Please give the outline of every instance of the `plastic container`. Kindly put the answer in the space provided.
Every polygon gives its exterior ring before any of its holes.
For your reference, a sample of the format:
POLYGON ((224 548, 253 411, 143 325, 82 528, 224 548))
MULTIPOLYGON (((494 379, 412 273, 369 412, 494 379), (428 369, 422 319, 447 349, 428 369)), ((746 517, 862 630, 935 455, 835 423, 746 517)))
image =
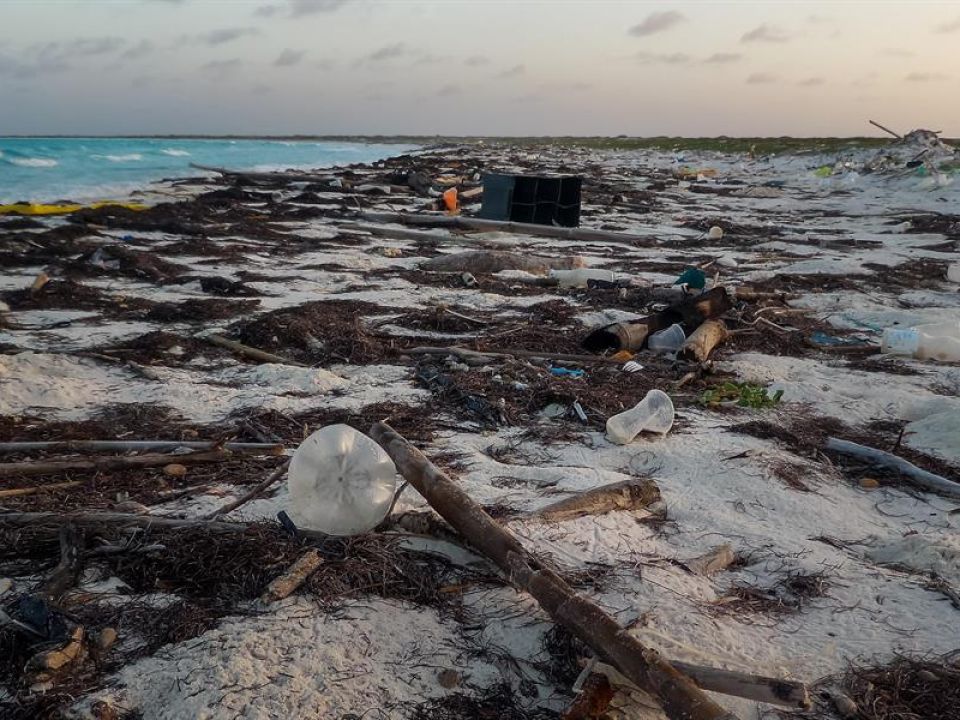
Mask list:
POLYGON ((708 232, 708 238, 711 240, 719 240, 723 238, 724 232, 722 228, 718 226, 712 226, 708 232))
POLYGON ((674 324, 669 328, 656 332, 650 335, 647 344, 649 349, 656 352, 667 353, 675 353, 679 351, 686 339, 685 332, 680 324, 674 324))
POLYGON ((339 424, 327 426, 315 432, 302 442, 292 457, 288 474, 290 501, 289 514, 298 525, 332 535, 353 535, 370 531, 385 518, 391 507, 396 487, 396 469, 391 459, 377 443, 365 435, 346 425, 339 424))
POLYGON ((918 359, 951 362, 960 362, 960 321, 919 325, 909 328, 889 328, 882 333, 881 352, 890 354, 911 356, 918 359))
POLYGON ((606 424, 606 432, 609 440, 617 444, 628 444, 642 431, 666 434, 672 427, 675 415, 674 406, 669 396, 662 391, 655 389, 649 391, 645 397, 633 408, 609 418, 606 424))
POLYGON ((948 266, 947 271, 947 278, 950 282, 960 283, 960 262, 952 264, 948 266))
POLYGON ((551 270, 550 276, 558 281, 559 288, 586 288, 589 280, 609 282, 611 283, 615 281, 615 275, 613 271, 596 268, 579 268, 570 270, 551 270))

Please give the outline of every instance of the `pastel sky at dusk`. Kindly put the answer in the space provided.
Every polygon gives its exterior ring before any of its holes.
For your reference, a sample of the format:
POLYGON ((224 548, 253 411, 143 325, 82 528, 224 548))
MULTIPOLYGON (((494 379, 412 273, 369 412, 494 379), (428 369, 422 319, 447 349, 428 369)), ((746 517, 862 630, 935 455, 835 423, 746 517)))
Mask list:
POLYGON ((4 0, 0 30, 0 134, 291 134, 678 135, 871 135, 870 118, 902 131, 922 126, 960 137, 960 2, 612 2, 297 0, 4 0))

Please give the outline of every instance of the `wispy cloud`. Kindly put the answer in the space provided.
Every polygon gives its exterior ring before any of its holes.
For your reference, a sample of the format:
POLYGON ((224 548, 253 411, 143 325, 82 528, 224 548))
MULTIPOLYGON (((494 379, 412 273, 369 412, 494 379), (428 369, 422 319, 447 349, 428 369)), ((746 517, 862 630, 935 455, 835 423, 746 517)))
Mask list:
POLYGON ((669 11, 655 12, 650 14, 642 21, 628 30, 629 34, 638 37, 644 37, 665 31, 685 21, 686 17, 678 11, 671 10, 669 11))
POLYGON ((262 17, 285 17, 296 18, 323 13, 330 13, 335 11, 347 4, 350 0, 289 0, 284 4, 273 4, 260 6, 254 11, 255 15, 262 17))
POLYGON ((741 53, 719 52, 711 55, 704 59, 702 62, 706 64, 729 64, 741 61, 743 57, 741 53))
POLYGON ((473 67, 486 65, 490 63, 490 58, 486 56, 482 55, 473 55, 464 59, 463 63, 464 65, 473 67))
POLYGON ((960 16, 954 20, 940 24, 935 28, 935 32, 945 34, 960 31, 960 16))
POLYGON ((260 33, 257 29, 250 27, 234 27, 232 28, 223 28, 210 31, 197 37, 199 41, 210 46, 217 46, 232 42, 247 36, 253 36, 260 33))
POLYGON ((692 58, 688 55, 683 53, 652 53, 644 51, 635 53, 635 57, 639 63, 644 64, 684 65, 690 64, 692 58))
POLYGON ((790 40, 790 36, 783 30, 773 26, 764 23, 745 33, 741 38, 740 43, 762 42, 773 43, 784 43, 790 40))
POLYGON ((125 45, 125 41, 118 37, 96 37, 92 38, 79 38, 71 41, 34 44, 18 52, 13 56, 0 55, 0 75, 4 75, 24 79, 62 72, 69 70, 76 61, 91 58, 97 58, 112 54, 122 49, 125 45))
POLYGON ((821 77, 817 76, 803 79, 797 82, 797 85, 801 87, 813 87, 820 86, 825 84, 825 79, 821 77))
POLYGON ((451 84, 446 84, 437 91, 436 95, 442 97, 446 97, 458 95, 462 93, 462 90, 459 86, 451 84))
POLYGON ((522 76, 526 71, 526 66, 523 64, 517 64, 498 73, 497 78, 508 78, 522 76))
POLYGON ((376 50, 361 58, 358 62, 375 63, 381 63, 412 55, 411 50, 403 42, 399 42, 384 46, 376 50))
POLYGON ((916 55, 915 51, 897 48, 884 48, 879 50, 879 54, 887 57, 906 58, 915 57, 916 55))
POLYGON ((209 61, 199 67, 202 71, 220 75, 224 75, 235 72, 242 65, 242 61, 238 58, 209 61))
POLYGON ((746 79, 746 84, 768 84, 778 82, 778 76, 766 73, 759 72, 748 75, 746 79))
POLYGON ((274 60, 273 65, 279 67, 289 67, 299 64, 303 59, 306 53, 306 51, 287 48, 283 50, 279 56, 274 60))
POLYGON ((125 60, 136 60, 152 53, 156 50, 156 47, 152 41, 143 38, 139 43, 128 48, 122 53, 120 57, 125 60))
POLYGON ((904 79, 908 82, 920 83, 927 82, 933 82, 947 80, 948 76, 942 73, 936 72, 911 72, 906 75, 904 79))

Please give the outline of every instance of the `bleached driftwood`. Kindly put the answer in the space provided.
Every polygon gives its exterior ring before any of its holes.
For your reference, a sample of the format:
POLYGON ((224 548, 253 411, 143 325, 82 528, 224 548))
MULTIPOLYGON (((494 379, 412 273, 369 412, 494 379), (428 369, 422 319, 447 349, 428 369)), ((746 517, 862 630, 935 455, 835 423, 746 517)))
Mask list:
POLYGON ((920 488, 960 499, 960 483, 922 469, 904 459, 890 453, 833 437, 829 437, 826 442, 825 449, 866 460, 872 463, 898 472, 912 484, 920 488))
POLYGON ((477 549, 503 569, 512 583, 531 594, 551 617, 611 661, 629 679, 658 698, 668 716, 674 720, 730 720, 735 717, 709 698, 687 677, 628 633, 609 615, 593 602, 578 594, 556 573, 524 549, 516 537, 484 512, 464 491, 388 425, 379 422, 371 428, 369 435, 387 451, 403 476, 428 502, 443 517, 477 549))
POLYGON ((30 461, 0 464, 0 477, 44 475, 64 472, 72 470, 89 471, 111 471, 136 468, 161 467, 175 462, 182 465, 221 462, 240 456, 227 450, 215 449, 213 450, 179 455, 169 454, 151 454, 131 456, 105 457, 82 457, 60 460, 30 461))
POLYGON ((0 490, 0 498, 19 497, 31 495, 56 490, 60 490, 78 486, 83 484, 83 481, 69 481, 71 482, 58 483, 36 486, 0 490))
POLYGON ((323 562, 323 558, 317 550, 309 549, 302 555, 282 574, 273 580, 261 596, 261 601, 265 603, 272 603, 286 598, 298 589, 323 562))
POLYGON ((559 522, 585 515, 596 515, 618 510, 634 510, 649 506, 661 499, 660 489, 653 480, 648 478, 635 478, 629 480, 603 485, 561 500, 531 512, 528 517, 537 518, 552 522, 559 522))
POLYGON ((236 353, 260 362, 280 364, 303 367, 303 364, 274 354, 257 349, 229 339, 214 333, 198 336, 212 344, 222 347, 236 353))
POLYGON ((503 232, 585 242, 600 241, 610 241, 623 243, 638 247, 656 247, 660 242, 653 237, 584 228, 573 228, 493 220, 460 216, 435 215, 380 212, 362 212, 359 217, 369 222, 392 223, 424 227, 446 227, 458 230, 485 232, 503 232))
POLYGON ((439 272, 469 272, 473 274, 492 274, 506 270, 520 270, 536 275, 547 275, 551 269, 568 269, 581 268, 585 266, 583 259, 577 256, 550 258, 504 251, 489 250, 487 251, 471 251, 430 258, 420 264, 420 269, 439 272))
POLYGON ((720 571, 730 566, 736 559, 736 554, 730 544, 723 544, 711 550, 703 555, 684 561, 683 565, 694 574, 705 575, 709 575, 720 571))
POLYGON ((200 450, 221 447, 229 451, 263 451, 269 454, 282 454, 283 446, 278 443, 258 443, 230 442, 219 444, 213 441, 145 440, 86 440, 84 441, 22 441, 0 442, 0 454, 40 451, 51 452, 106 452, 149 451, 171 451, 180 448, 200 450))

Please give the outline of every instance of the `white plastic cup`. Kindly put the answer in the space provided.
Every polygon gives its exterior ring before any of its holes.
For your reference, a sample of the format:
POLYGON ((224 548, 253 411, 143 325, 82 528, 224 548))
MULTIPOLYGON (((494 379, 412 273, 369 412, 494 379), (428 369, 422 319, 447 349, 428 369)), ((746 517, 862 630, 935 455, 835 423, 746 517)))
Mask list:
POLYGON ((288 473, 290 500, 289 514, 297 525, 332 535, 347 536, 370 531, 384 519, 392 506, 396 485, 397 470, 389 456, 375 441, 347 425, 338 424, 324 427, 310 435, 297 449, 292 457, 288 473))
POLYGON ((648 348, 652 351, 671 354, 676 353, 680 350, 686 339, 685 332, 680 324, 673 324, 671 327, 654 333, 649 336, 648 343, 648 348))
POLYGON ((608 439, 612 442, 618 444, 629 444, 642 431, 657 433, 664 435, 671 429, 675 418, 675 410, 672 401, 668 395, 661 390, 653 389, 633 408, 609 418, 606 424, 606 431, 608 439))

